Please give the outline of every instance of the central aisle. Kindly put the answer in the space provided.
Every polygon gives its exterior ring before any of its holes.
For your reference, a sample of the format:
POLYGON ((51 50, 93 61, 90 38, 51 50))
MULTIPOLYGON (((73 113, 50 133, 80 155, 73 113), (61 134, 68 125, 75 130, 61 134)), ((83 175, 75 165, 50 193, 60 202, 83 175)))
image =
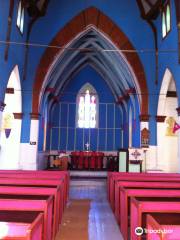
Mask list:
POLYGON ((89 240, 123 240, 123 238, 121 234, 118 226, 107 199, 107 193, 106 180, 90 180, 86 181, 80 180, 73 180, 72 182, 71 180, 70 195, 70 200, 73 199, 90 199, 90 207, 88 225, 89 240))

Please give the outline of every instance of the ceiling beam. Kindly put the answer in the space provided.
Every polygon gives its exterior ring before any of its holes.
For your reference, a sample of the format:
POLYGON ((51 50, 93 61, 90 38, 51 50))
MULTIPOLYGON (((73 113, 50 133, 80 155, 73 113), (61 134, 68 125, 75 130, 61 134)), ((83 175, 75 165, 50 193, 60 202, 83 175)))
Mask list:
POLYGON ((149 19, 156 19, 160 11, 162 5, 162 1, 161 0, 157 0, 157 1, 153 6, 150 11, 146 14, 146 18, 149 19))
POLYGON ((180 24, 180 1, 179 0, 175 0, 176 11, 176 15, 177 25, 180 24))
POLYGON ((149 1, 151 0, 143 0, 152 8, 154 5, 149 1))
POLYGON ((142 4, 142 0, 136 0, 139 8, 140 9, 141 17, 145 19, 156 19, 157 15, 158 16, 160 9, 162 5, 162 1, 161 0, 157 0, 157 2, 153 5, 149 0, 145 0, 148 5, 150 6, 150 9, 146 14, 143 3, 142 4))

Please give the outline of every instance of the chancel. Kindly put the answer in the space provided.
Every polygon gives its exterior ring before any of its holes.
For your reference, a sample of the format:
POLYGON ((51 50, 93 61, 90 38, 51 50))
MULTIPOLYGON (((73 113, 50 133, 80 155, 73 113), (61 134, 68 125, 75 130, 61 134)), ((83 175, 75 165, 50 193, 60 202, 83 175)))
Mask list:
POLYGON ((180 239, 180 129, 180 0, 129 0, 125 1, 111 0, 102 1, 96 0, 0 0, 0 136, 0 229, 0 239, 20 239, 53 240, 64 239, 69 240, 134 239, 180 239), (156 233, 156 229, 167 229, 166 234, 162 231, 156 233))

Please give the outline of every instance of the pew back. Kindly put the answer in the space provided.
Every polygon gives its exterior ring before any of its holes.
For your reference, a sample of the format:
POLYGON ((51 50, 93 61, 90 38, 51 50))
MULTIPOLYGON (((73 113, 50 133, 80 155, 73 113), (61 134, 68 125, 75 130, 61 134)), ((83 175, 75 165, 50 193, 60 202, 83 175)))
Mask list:
POLYGON ((31 195, 36 196, 38 200, 38 196, 53 196, 53 202, 54 200, 53 209, 53 237, 57 233, 59 225, 60 219, 62 216, 62 207, 61 197, 60 186, 58 186, 55 188, 46 188, 24 187, 4 186, 0 186, 0 197, 10 195, 9 197, 12 198, 12 196, 19 196, 19 198, 22 198, 24 196, 29 196, 29 199, 31 199, 31 195))
POLYGON ((176 198, 175 200, 168 198, 170 199, 165 198, 161 199, 160 198, 155 200, 143 198, 141 200, 137 198, 133 197, 131 197, 131 211, 130 209, 131 214, 130 233, 130 239, 133 240, 137 240, 142 239, 141 236, 137 236, 135 233, 135 229, 138 227, 143 227, 143 223, 142 221, 143 217, 143 213, 168 213, 180 213, 180 199, 176 198))
POLYGON ((65 172, 53 174, 53 172, 47 173, 49 172, 32 172, 26 171, 28 172, 17 171, 17 173, 11 172, 9 173, 0 171, 0 178, 7 178, 24 179, 40 179, 55 180, 59 180, 64 181, 64 202, 66 203, 68 199, 69 187, 69 173, 65 172))
POLYGON ((17 240, 21 239, 32 240, 42 239, 43 237, 43 215, 44 214, 40 213, 30 222, 26 221, 24 218, 22 222, 11 222, 11 218, 8 213, 8 218, 6 217, 7 222, 0 220, 0 230, 1 228, 0 235, 0 239, 8 239, 17 240))
POLYGON ((52 238, 52 220, 53 202, 53 196, 49 197, 45 200, 38 200, 18 199, 0 199, 0 212, 1 210, 16 211, 33 211, 43 212, 44 214, 44 228, 43 239, 46 240, 51 240, 52 238))
POLYGON ((179 239, 180 233, 180 223, 179 218, 180 220, 180 214, 173 213, 164 213, 166 214, 160 213, 162 214, 147 214, 146 221, 147 219, 146 223, 147 235, 146 235, 148 240, 159 240, 179 239))
POLYGON ((115 208, 115 182, 118 181, 136 181, 153 182, 157 182, 155 181, 162 182, 180 182, 180 176, 176 174, 176 178, 172 173, 172 176, 171 176, 167 174, 159 174, 159 177, 157 173, 155 174, 147 173, 149 174, 144 174, 140 173, 140 174, 126 176, 126 175, 116 177, 112 177, 110 180, 110 186, 109 192, 110 196, 109 196, 111 207, 114 212, 115 208))
POLYGON ((118 222, 119 222, 120 214, 119 216, 120 210, 120 188, 123 187, 127 189, 128 188, 136 188, 147 189, 151 188, 156 189, 158 188, 163 189, 180 189, 180 183, 172 182, 143 182, 145 181, 139 182, 130 181, 122 182, 120 181, 115 183, 115 215, 118 222))
POLYGON ((165 190, 159 189, 126 189, 122 187, 121 188, 120 195, 121 193, 120 202, 120 226, 123 237, 126 239, 128 238, 128 217, 130 214, 129 209, 130 211, 130 207, 129 205, 130 201, 130 197, 138 197, 138 199, 142 199, 146 198, 146 200, 149 200, 150 199, 155 201, 160 198, 163 202, 163 197, 167 202, 167 198, 170 201, 172 201, 172 199, 180 199, 180 189, 178 190, 171 190, 163 189, 165 190))

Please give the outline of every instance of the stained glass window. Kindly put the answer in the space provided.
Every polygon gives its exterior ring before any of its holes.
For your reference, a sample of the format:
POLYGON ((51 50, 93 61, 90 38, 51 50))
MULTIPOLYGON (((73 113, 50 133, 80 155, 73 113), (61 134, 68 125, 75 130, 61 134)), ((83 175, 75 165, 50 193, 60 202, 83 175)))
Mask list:
POLYGON ((166 12, 166 20, 167 32, 171 31, 170 30, 170 7, 171 6, 167 5, 166 12))
POLYGON ((166 35, 166 24, 165 17, 165 13, 163 13, 162 16, 162 37, 164 38, 166 35))
POLYGON ((77 127, 82 128, 96 128, 97 126, 97 118, 98 98, 95 90, 90 84, 86 84, 79 92, 77 98, 77 127))
POLYGON ((171 19, 170 6, 169 1, 164 7, 162 11, 162 36, 163 38, 167 36, 167 35, 171 29, 171 19))
POLYGON ((24 8, 22 4, 22 1, 19 1, 18 9, 17 18, 17 26, 19 29, 21 33, 23 33, 24 23, 24 8))
POLYGON ((19 1, 18 9, 17 18, 17 26, 20 27, 21 19, 21 1, 19 1))

